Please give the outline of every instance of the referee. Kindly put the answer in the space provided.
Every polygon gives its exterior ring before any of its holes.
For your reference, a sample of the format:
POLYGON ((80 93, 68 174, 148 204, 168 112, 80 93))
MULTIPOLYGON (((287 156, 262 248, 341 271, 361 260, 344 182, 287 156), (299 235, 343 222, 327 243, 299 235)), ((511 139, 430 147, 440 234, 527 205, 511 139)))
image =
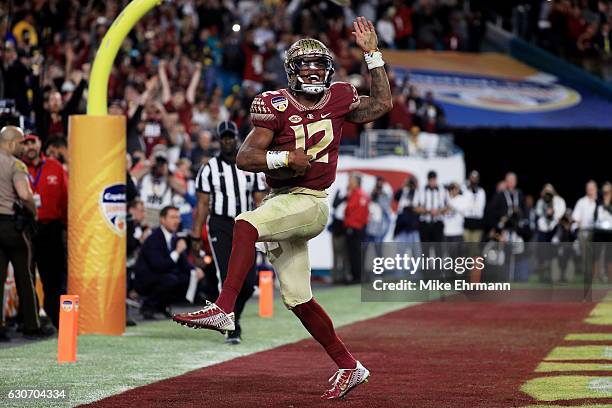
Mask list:
POLYGON ((444 225, 443 221, 445 213, 448 211, 448 199, 446 190, 438 185, 437 176, 436 171, 430 171, 427 176, 427 183, 420 195, 418 213, 420 213, 420 219, 419 228, 421 241, 426 244, 424 245, 426 256, 431 256, 431 250, 435 250, 435 256, 439 257, 442 256, 442 246, 441 244, 444 240, 444 225))
MULTIPOLYGON (((197 257, 201 248, 202 225, 208 220, 208 234, 213 257, 216 267, 219 290, 227 275, 232 244, 234 223, 235 217, 258 206, 262 200, 266 189, 262 174, 242 171, 236 167, 236 157, 238 149, 237 137, 238 131, 236 124, 232 121, 222 121, 217 128, 217 133, 220 143, 220 154, 201 167, 196 178, 196 186, 198 198, 195 219, 192 230, 192 248, 197 257)), ((256 279, 254 264, 237 299, 235 309, 235 331, 229 333, 226 340, 227 344, 239 344, 241 340, 241 328, 239 322, 240 316, 246 303, 253 293, 256 279)))

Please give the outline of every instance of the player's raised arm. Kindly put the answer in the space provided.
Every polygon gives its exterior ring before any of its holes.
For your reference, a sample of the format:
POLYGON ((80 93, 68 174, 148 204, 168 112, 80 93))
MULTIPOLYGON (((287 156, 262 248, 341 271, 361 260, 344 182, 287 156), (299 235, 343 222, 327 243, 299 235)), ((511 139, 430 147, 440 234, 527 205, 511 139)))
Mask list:
POLYGON ((355 30, 353 34, 355 37, 357 45, 363 50, 365 59, 371 75, 370 96, 360 96, 360 102, 358 106, 346 116, 346 120, 355 123, 365 123, 370 122, 380 117, 392 109, 392 97, 389 82, 384 67, 384 62, 381 54, 377 47, 377 36, 373 25, 371 21, 367 21, 364 17, 358 17, 353 24, 355 30))
POLYGON ((239 169, 252 172, 264 172, 281 168, 288 167, 294 170, 297 175, 303 175, 310 165, 309 160, 313 157, 305 154, 304 149, 300 148, 292 151, 278 151, 268 150, 273 138, 274 134, 272 130, 262 127, 254 127, 241 146, 237 154, 236 163, 239 169))

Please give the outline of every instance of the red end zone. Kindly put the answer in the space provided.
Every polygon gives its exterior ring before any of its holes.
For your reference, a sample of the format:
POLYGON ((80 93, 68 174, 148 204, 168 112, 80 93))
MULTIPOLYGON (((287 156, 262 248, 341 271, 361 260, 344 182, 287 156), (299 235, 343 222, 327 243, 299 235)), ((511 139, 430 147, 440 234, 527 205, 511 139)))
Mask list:
MULTIPOLYGON (((344 327, 338 332, 350 349, 372 372, 370 382, 359 387, 345 399, 353 407, 410 407, 429 408, 452 407, 518 407, 536 404, 535 400, 520 390, 522 384, 538 375, 533 371, 553 348, 563 342, 566 334, 578 331, 587 332, 588 326, 584 322, 595 303, 514 304, 435 302, 415 306, 344 327)), ((194 371, 184 375, 134 389, 89 405, 93 407, 259 407, 263 406, 286 407, 333 406, 344 402, 321 402, 318 396, 327 388, 326 380, 336 369, 314 339, 299 342, 194 371)))

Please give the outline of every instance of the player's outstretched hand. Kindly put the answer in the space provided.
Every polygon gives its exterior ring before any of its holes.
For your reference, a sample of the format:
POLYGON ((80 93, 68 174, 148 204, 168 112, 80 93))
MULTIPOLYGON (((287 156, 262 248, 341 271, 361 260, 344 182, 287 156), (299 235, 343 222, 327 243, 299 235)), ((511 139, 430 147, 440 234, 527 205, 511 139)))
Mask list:
POLYGON ((378 43, 377 36, 374 26, 372 22, 367 20, 363 17, 357 17, 353 23, 354 31, 352 33, 355 37, 356 44, 361 48, 363 52, 369 52, 377 50, 378 43))
POLYGON ((306 154, 303 148, 299 148, 290 152, 289 153, 288 161, 289 167, 295 171, 297 176, 301 176, 307 171, 310 166, 310 161, 312 158, 312 156, 306 154))

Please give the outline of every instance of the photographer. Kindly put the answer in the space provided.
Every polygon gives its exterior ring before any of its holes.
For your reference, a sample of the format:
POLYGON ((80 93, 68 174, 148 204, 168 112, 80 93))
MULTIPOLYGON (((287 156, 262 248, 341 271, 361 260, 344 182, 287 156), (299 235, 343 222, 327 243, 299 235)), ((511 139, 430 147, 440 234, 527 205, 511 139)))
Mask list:
POLYGON ((537 242, 551 242, 556 226, 565 213, 566 209, 566 204, 564 199, 557 194, 554 188, 551 184, 546 184, 543 188, 540 198, 536 204, 537 230, 537 242))
MULTIPOLYGON (((47 328, 41 329, 38 313, 38 309, 34 286, 32 265, 31 240, 29 228, 35 221, 36 207, 28 179, 28 171, 24 163, 14 157, 20 155, 22 150, 23 132, 20 128, 13 126, 5 126, 0 131, 0 281, 3 285, 6 279, 8 263, 12 262, 18 294, 20 311, 24 321, 23 336, 42 337, 52 334, 47 328)), ((0 340, 7 340, 2 314, 0 318, 0 340)), ((4 290, 0 290, 0 305, 3 305, 4 290)))
POLYGON ((557 245, 555 253, 558 263, 559 271, 552 270, 551 273, 552 282, 556 283, 557 281, 568 282, 572 282, 574 279, 574 271, 568 267, 571 259, 576 265, 578 260, 576 251, 574 249, 573 245, 569 245, 577 239, 577 232, 573 227, 572 213, 568 209, 560 219, 554 230, 551 242, 557 245))
POLYGON ((524 196, 521 190, 517 188, 517 178, 516 174, 512 172, 508 172, 503 180, 499 185, 498 191, 493 198, 488 209, 488 224, 489 228, 496 228, 500 230, 508 230, 512 233, 517 233, 521 236, 523 240, 528 241, 528 236, 530 232, 525 218, 527 213, 526 209, 524 196))

